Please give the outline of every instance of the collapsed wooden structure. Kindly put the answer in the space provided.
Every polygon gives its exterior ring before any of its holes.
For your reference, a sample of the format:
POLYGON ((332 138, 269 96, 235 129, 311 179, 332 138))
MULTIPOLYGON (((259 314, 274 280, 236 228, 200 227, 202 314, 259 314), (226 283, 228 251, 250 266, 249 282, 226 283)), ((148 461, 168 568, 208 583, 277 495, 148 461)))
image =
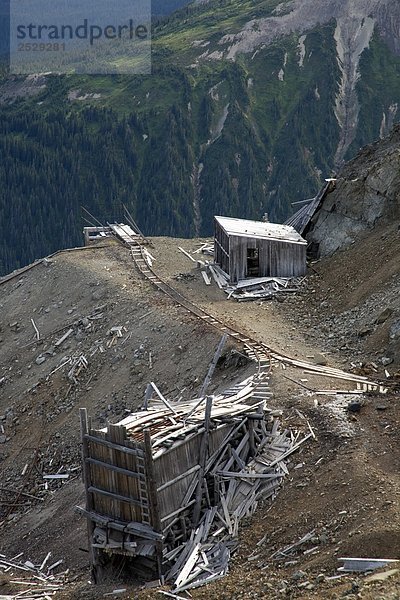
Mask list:
POLYGON ((214 257, 215 262, 227 275, 231 284, 247 278, 270 277, 300 277, 306 275, 306 257, 307 243, 293 227, 284 225, 218 216, 215 216, 214 257))
POLYGON ((148 242, 136 225, 130 218, 131 225, 122 223, 110 223, 106 226, 92 226, 84 227, 83 232, 84 236, 85 246, 89 246, 92 244, 107 238, 117 237, 121 241, 125 243, 132 243, 133 240, 137 244, 147 244, 148 242))
POLYGON ((104 240, 104 238, 111 237, 112 233, 111 227, 99 226, 91 226, 89 227, 84 227, 83 231, 84 237, 85 246, 88 246, 99 241, 104 240))
POLYGON ((81 408, 81 421, 86 507, 77 509, 87 518, 93 572, 97 582, 119 559, 131 575, 146 578, 176 581, 179 589, 199 585, 226 572, 231 543, 237 534, 240 519, 252 513, 260 499, 274 496, 287 470, 284 463, 285 457, 298 448, 298 441, 287 431, 279 432, 279 423, 265 404, 270 395, 268 387, 269 361, 264 361, 255 375, 217 396, 200 398, 189 402, 172 403, 165 399, 153 383, 146 399, 147 408, 101 430, 92 429, 85 410, 81 408), (155 389, 158 404, 149 403, 155 389))

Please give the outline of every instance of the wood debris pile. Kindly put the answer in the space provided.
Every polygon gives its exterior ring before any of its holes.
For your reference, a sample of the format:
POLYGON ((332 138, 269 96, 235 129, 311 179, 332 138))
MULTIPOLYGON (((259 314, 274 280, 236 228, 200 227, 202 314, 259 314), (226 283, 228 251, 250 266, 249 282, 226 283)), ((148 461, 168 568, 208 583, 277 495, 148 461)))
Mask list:
POLYGON ((63 560, 51 561, 51 552, 49 552, 41 563, 35 564, 28 560, 23 560, 23 552, 8 560, 5 555, 0 554, 0 574, 2 576, 2 581, 4 593, 0 595, 1 600, 14 600, 18 599, 29 600, 46 600, 57 595, 63 588, 67 581, 67 577, 69 573, 68 569, 60 572, 60 568, 62 568, 63 560))
POLYGON ((243 301, 250 301, 260 299, 270 299, 278 293, 294 293, 300 291, 305 280, 305 277, 301 278, 289 278, 267 277, 262 278, 248 279, 239 282, 235 285, 229 284, 223 289, 228 295, 228 299, 233 298, 240 302, 243 301))
POLYGON ((81 416, 87 506, 77 510, 88 519, 93 554, 95 579, 101 580, 103 560, 113 554, 122 554, 132 559, 131 568, 140 576, 151 579, 159 578, 174 584, 176 592, 196 587, 223 576, 227 572, 230 555, 236 544, 240 521, 254 512, 260 501, 274 498, 288 470, 284 461, 314 434, 281 430, 278 414, 266 407, 271 394, 268 383, 270 364, 266 358, 261 360, 256 374, 215 396, 204 396, 187 402, 167 400, 152 381, 147 388, 143 409, 100 431, 92 429, 83 408, 81 416))
POLYGON ((267 431, 266 427, 255 428, 252 433, 259 444, 254 457, 246 463, 244 450, 249 440, 249 432, 244 436, 236 449, 230 448, 229 457, 222 451, 222 460, 216 464, 212 470, 216 483, 213 494, 220 500, 215 506, 204 511, 199 527, 192 533, 189 541, 183 545, 178 555, 176 549, 164 555, 166 559, 174 558, 175 562, 165 579, 174 581, 174 591, 179 592, 200 586, 220 578, 227 573, 230 555, 235 548, 241 519, 250 516, 256 509, 259 502, 275 496, 288 470, 284 460, 299 448, 302 443, 312 437, 311 432, 301 437, 301 434, 279 429, 279 419, 273 418, 271 430, 267 431))
POLYGON ((209 264, 208 269, 219 288, 228 293, 228 299, 232 298, 238 301, 248 301, 264 299, 270 299, 277 294, 298 292, 301 290, 306 278, 263 277, 247 279, 240 281, 235 284, 230 283, 227 275, 217 264, 209 264))

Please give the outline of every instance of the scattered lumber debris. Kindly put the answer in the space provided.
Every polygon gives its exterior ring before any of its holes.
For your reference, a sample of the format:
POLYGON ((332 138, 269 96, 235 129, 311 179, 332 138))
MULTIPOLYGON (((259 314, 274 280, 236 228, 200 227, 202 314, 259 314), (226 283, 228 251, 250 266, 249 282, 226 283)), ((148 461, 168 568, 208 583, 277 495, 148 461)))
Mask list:
POLYGON ((69 569, 56 573, 57 569, 63 564, 63 560, 59 560, 53 563, 50 561, 51 555, 50 551, 40 563, 35 564, 29 560, 23 560, 23 553, 22 553, 8 560, 3 554, 0 554, 0 574, 2 576, 2 584, 11 590, 20 590, 13 593, 7 593, 0 595, 1 600, 14 600, 21 597, 25 600, 47 600, 62 590, 67 582, 67 577, 69 573, 69 569))
MULTIPOLYGON (((81 421, 86 507, 77 509, 88 521, 93 576, 97 582, 102 581, 104 564, 116 553, 127 557, 126 565, 140 577, 151 580, 158 579, 169 581, 174 584, 174 593, 197 587, 223 576, 227 571, 231 553, 235 548, 241 519, 252 514, 261 500, 274 498, 288 470, 284 461, 314 435, 308 430, 303 434, 282 429, 277 415, 268 409, 266 403, 269 398, 269 364, 261 365, 256 374, 218 395, 177 402, 164 397, 152 381, 147 388, 143 410, 101 430, 91 429, 85 409, 81 409, 81 421)), ((226 341, 223 337, 218 348, 226 341)))
POLYGON ((305 278, 289 278, 267 277, 239 281, 236 285, 229 284, 224 289, 229 298, 233 298, 240 302, 261 299, 269 299, 273 297, 278 293, 294 293, 300 291, 305 278))
POLYGON ((370 571, 388 566, 399 561, 395 559, 387 559, 365 558, 351 558, 343 557, 337 559, 344 562, 343 566, 339 567, 337 571, 346 572, 363 572, 370 571))
POLYGON ((201 274, 206 285, 211 285, 211 280, 207 273, 205 271, 201 271, 201 274))
POLYGON ((200 247, 193 251, 193 254, 196 254, 201 253, 207 255, 213 256, 214 254, 214 242, 212 241, 208 241, 200 244, 200 247))
POLYGON ((313 538, 315 534, 315 529, 303 536, 297 541, 289 545, 282 549, 275 552, 270 556, 269 560, 276 561, 280 561, 288 559, 291 556, 295 555, 299 548, 305 544, 309 543, 313 538))
POLYGON ((68 373, 68 378, 76 384, 77 384, 77 378, 83 369, 87 369, 88 365, 88 362, 86 358, 83 354, 81 354, 74 360, 73 361, 72 366, 68 373))
POLYGON ((235 284, 229 282, 229 277, 216 263, 206 265, 212 277, 220 289, 224 290, 228 295, 228 299, 232 298, 240 302, 247 301, 272 299, 277 294, 286 294, 299 292, 302 288, 306 278, 304 277, 292 277, 288 278, 278 277, 260 277, 241 280, 235 284))
POLYGON ((178 246, 178 250, 191 260, 192 262, 196 263, 196 259, 195 259, 186 251, 182 248, 183 247, 178 246))

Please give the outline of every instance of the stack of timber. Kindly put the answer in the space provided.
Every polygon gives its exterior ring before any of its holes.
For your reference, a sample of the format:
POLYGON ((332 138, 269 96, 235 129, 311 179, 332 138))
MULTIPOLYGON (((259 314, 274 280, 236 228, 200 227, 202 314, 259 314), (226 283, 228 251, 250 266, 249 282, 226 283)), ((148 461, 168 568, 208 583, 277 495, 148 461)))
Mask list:
POLYGON ((92 429, 85 410, 81 408, 81 418, 86 507, 77 509, 87 518, 93 574, 98 582, 103 578, 116 556, 125 557, 124 563, 131 575, 175 582, 175 588, 181 590, 201 585, 226 573, 230 554, 237 536, 240 520, 254 512, 260 500, 274 497, 287 471, 285 459, 310 437, 281 430, 278 418, 265 406, 270 394, 268 386, 269 368, 264 367, 251 377, 221 394, 178 403, 165 398, 154 383, 150 384, 146 392, 145 409, 101 430, 92 429))

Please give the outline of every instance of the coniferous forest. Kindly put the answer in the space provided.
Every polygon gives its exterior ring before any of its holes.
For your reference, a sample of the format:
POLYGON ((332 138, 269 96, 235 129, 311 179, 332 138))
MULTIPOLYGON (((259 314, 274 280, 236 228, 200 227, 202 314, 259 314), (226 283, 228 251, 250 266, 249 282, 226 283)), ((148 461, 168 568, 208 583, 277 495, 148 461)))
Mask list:
MULTIPOLYGON (((309 31, 304 42, 304 60, 299 62, 299 37, 292 34, 251 55, 241 55, 236 61, 218 60, 196 63, 198 40, 207 39, 211 49, 216 29, 225 23, 239 27, 245 21, 244 5, 234 0, 222 0, 190 6, 157 21, 154 26, 152 75, 145 76, 46 76, 39 82, 0 74, 0 276, 60 248, 82 245, 83 205, 102 223, 122 219, 124 203, 146 235, 211 236, 214 214, 260 219, 266 211, 272 221, 281 222, 294 210, 290 203, 315 195, 325 178, 332 175, 340 133, 335 111, 335 101, 340 77, 334 37, 334 22, 309 31)), ((361 99, 358 130, 346 158, 353 156, 361 146, 379 138, 382 116, 400 95, 400 61, 376 34, 360 63, 359 95, 361 99)), ((269 14, 276 4, 275 0, 254 0, 261 14, 269 14)))

